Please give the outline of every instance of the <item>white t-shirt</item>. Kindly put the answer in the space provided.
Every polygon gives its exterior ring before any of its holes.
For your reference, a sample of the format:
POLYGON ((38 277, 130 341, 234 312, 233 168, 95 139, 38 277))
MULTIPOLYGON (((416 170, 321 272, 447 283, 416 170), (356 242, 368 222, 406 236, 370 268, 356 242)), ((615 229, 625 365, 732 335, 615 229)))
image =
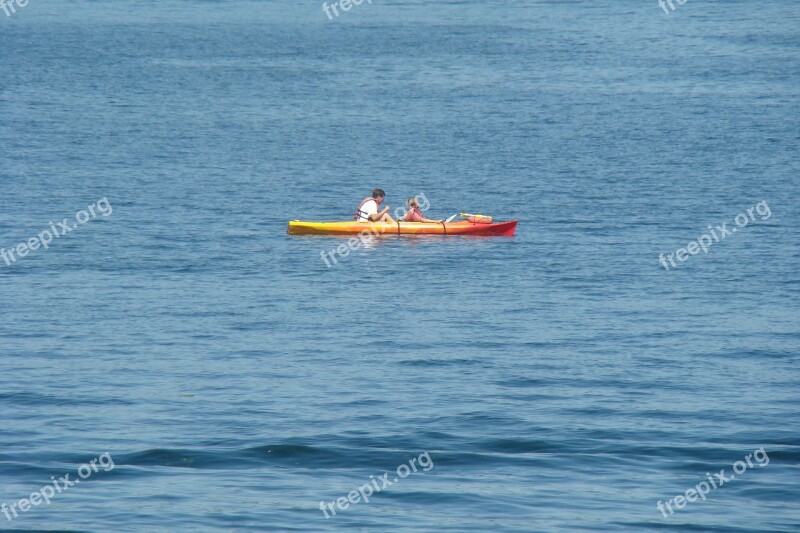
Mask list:
POLYGON ((366 222, 370 221, 369 216, 374 215, 378 213, 378 205, 375 200, 371 200, 364 203, 360 210, 358 222, 366 222))

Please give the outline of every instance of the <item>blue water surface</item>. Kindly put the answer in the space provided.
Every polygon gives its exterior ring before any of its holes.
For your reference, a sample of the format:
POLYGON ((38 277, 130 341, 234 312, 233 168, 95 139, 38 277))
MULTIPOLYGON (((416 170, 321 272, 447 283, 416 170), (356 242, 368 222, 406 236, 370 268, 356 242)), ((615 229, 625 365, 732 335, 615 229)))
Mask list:
POLYGON ((0 504, 16 504, 66 474, 82 482, 9 520, 0 510, 0 529, 40 531, 734 531, 800 531, 800 184, 800 8, 796 2, 691 0, 665 13, 656 0, 494 1, 372 0, 328 19, 319 1, 31 0, 9 17, 0 11, 0 247, 12 250, 64 219, 76 229, 0 268, 0 504), (343 238, 287 236, 287 220, 346 220, 373 187, 382 187, 393 210, 411 195, 424 193, 434 219, 469 210, 520 222, 514 238, 388 237, 360 246, 328 267, 320 255, 346 242, 343 238), (676 497, 763 447, 757 461, 706 497, 676 509, 676 497), (726 223, 733 232, 666 270, 660 260, 726 223), (348 493, 387 474, 397 482, 357 504, 347 502, 348 493), (79 468, 107 452, 114 466, 80 478, 79 468), (426 456, 431 466, 401 478, 397 467, 426 456), (334 502, 335 516, 320 510, 320 502, 334 502), (673 514, 656 506, 672 500, 673 514))

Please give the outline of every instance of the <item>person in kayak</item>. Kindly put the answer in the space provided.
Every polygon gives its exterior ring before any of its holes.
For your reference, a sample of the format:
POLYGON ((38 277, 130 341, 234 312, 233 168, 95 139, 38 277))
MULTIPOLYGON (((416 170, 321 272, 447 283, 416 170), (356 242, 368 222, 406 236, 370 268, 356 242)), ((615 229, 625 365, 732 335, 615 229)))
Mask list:
POLYGON ((394 223, 395 221, 388 213, 390 207, 386 206, 379 212, 378 208, 385 198, 385 192, 381 189, 377 188, 372 191, 372 196, 364 199, 359 206, 354 215, 354 219, 359 222, 381 222, 394 223))
POLYGON ((407 200, 408 211, 404 217, 403 220, 407 222, 419 222, 438 223, 442 223, 442 220, 437 220, 425 218, 422 214, 419 208, 419 204, 415 197, 412 197, 407 200))

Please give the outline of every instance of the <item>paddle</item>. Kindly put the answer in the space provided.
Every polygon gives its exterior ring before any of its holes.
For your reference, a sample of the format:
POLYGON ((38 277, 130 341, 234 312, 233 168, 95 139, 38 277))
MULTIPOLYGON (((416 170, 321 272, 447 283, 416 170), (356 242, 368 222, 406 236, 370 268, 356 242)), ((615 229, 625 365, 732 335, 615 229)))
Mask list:
POLYGON ((456 214, 453 215, 444 221, 447 223, 449 223, 457 216, 459 216, 456 214))

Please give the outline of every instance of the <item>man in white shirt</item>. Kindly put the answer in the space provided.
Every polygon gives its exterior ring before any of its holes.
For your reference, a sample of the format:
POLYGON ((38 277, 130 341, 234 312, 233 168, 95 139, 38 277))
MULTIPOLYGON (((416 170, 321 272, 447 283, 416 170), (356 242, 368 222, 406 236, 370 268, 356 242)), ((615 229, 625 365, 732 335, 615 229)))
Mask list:
POLYGON ((380 211, 377 209, 384 200, 385 196, 384 190, 375 188, 372 193, 372 196, 364 199, 359 206, 353 217, 359 222, 381 222, 394 223, 395 221, 388 213, 390 207, 386 206, 380 211))

